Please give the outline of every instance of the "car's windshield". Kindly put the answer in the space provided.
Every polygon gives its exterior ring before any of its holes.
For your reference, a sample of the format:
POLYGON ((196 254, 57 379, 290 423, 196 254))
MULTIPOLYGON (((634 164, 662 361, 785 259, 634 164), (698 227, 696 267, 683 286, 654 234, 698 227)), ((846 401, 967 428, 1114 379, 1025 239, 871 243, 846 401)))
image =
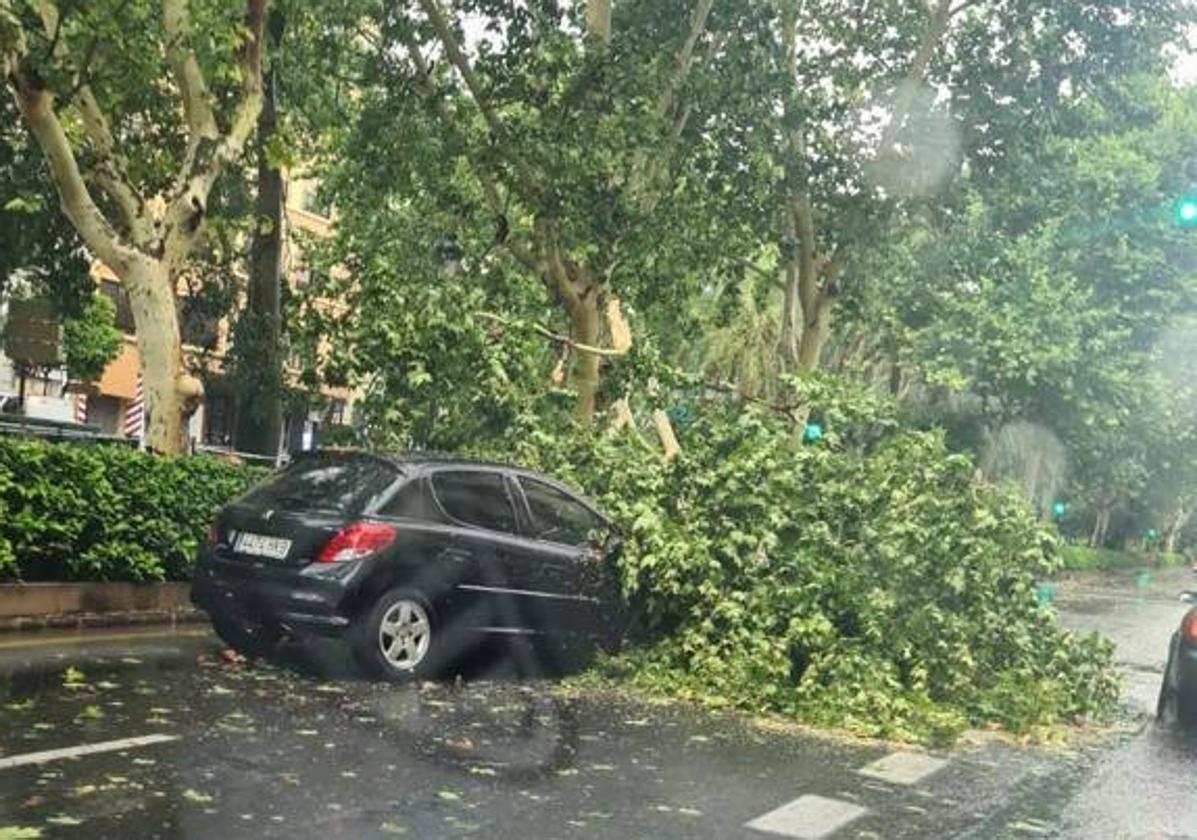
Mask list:
POLYGON ((562 838, 1197 838, 1197 0, 0 0, 0 837, 562 838))

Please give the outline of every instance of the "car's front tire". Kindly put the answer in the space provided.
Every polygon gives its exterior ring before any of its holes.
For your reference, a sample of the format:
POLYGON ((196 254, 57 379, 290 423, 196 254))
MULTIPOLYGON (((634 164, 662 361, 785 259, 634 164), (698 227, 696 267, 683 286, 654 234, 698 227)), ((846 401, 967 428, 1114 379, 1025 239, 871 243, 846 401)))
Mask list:
POLYGON ((412 589, 396 588, 384 593, 355 625, 352 643, 354 654, 362 666, 370 675, 392 682, 400 682, 432 676, 441 645, 431 603, 420 593, 412 589))

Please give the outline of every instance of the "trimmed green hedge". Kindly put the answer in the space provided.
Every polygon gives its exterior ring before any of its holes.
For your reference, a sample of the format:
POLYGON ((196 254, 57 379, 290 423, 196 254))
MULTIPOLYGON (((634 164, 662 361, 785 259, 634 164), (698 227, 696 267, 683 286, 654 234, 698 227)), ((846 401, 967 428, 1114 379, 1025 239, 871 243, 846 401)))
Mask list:
POLYGON ((207 457, 160 457, 117 446, 62 443, 0 437, 0 581, 144 581, 189 579, 198 541, 215 510, 242 491, 263 473, 260 469, 232 465, 207 457))

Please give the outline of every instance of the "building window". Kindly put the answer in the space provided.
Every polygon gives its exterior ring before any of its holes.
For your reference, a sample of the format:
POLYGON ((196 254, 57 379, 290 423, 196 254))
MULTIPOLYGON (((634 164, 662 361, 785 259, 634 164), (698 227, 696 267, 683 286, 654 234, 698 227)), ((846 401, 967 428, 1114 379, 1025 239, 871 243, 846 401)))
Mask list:
POLYGON ((105 280, 100 283, 100 291, 112 300, 116 310, 115 324, 118 329, 127 334, 133 334, 135 330, 133 315, 127 291, 121 284, 113 281, 105 280))
POLYGON ((204 425, 203 441, 206 445, 217 446, 230 446, 232 442, 232 401, 229 397, 221 395, 210 395, 205 398, 204 425))
POLYGON ((325 218, 330 218, 331 214, 331 203, 324 198, 318 188, 312 187, 303 192, 300 203, 302 210, 308 213, 325 218))
POLYGON ((333 399, 329 406, 326 417, 326 423, 331 426, 341 426, 345 424, 346 401, 339 399, 333 399))

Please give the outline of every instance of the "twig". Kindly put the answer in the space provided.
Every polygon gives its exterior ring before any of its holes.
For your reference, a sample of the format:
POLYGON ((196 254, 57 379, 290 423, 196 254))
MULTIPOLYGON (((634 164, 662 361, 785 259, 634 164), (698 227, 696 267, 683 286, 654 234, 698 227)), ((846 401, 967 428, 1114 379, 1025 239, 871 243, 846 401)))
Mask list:
POLYGON ((561 344, 581 353, 608 358, 622 357, 627 355, 628 351, 610 348, 602 348, 578 342, 568 336, 555 332, 542 324, 514 321, 491 312, 475 312, 476 316, 508 327, 528 329, 559 344, 561 344))

